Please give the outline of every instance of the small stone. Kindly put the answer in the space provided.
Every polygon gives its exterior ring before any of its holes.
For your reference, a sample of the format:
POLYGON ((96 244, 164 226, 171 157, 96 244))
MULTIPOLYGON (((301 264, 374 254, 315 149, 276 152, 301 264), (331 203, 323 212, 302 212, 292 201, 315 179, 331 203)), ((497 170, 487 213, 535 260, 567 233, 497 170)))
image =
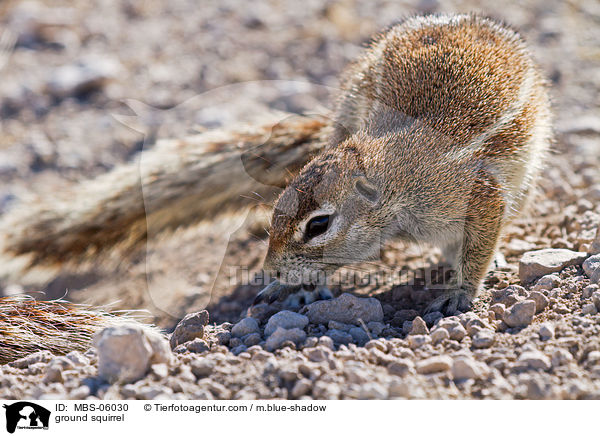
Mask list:
POLYGON ((387 365, 387 369, 390 374, 395 375, 402 377, 415 373, 414 366, 415 366, 413 362, 407 359, 398 359, 392 362, 387 365))
POLYGON ((596 307, 599 312, 600 310, 600 291, 597 291, 592 294, 592 301, 593 303, 596 307))
POLYGON ((75 350, 70 352, 64 356, 71 361, 75 366, 85 366, 89 365, 90 361, 87 357, 86 357, 80 352, 75 350))
POLYGON ((546 323, 541 324, 538 332, 541 340, 546 340, 553 339, 555 330, 554 325, 548 322, 544 322, 546 323))
POLYGON ((378 322, 383 321, 383 311, 380 301, 374 298, 360 298, 344 292, 340 297, 330 300, 317 301, 309 305, 304 308, 306 315, 312 324, 326 324, 331 320, 349 324, 353 324, 361 320, 366 323, 373 321, 378 322))
POLYGON ((423 320, 430 326, 434 325, 438 320, 443 318, 444 316, 441 312, 435 311, 437 312, 430 312, 426 314, 423 316, 423 320))
POLYGON ((236 356, 240 354, 241 353, 246 351, 248 347, 242 344, 238 345, 238 346, 231 349, 231 353, 235 355, 236 356))
POLYGON ((247 335, 254 333, 260 332, 260 328, 256 319, 251 317, 246 317, 234 325, 231 330, 231 335, 235 337, 241 338, 247 335))
POLYGON ((455 358, 452 365, 452 374, 454 379, 476 379, 481 377, 481 370, 480 370, 477 362, 473 359, 465 357, 455 358))
POLYGON ((381 335, 386 326, 386 325, 381 322, 378 322, 372 321, 368 323, 367 322, 367 327, 371 333, 375 336, 377 336, 381 335))
POLYGON ((541 312, 548 306, 549 300, 544 294, 538 291, 531 291, 529 297, 529 299, 535 302, 536 306, 536 313, 540 313, 541 312))
POLYGON ((590 254, 600 254, 600 227, 599 225, 597 230, 595 238, 592 243, 590 247, 590 254))
POLYGON ((281 347, 285 341, 291 341, 297 345, 306 340, 306 333, 302 330, 298 328, 289 329, 285 329, 279 326, 268 338, 265 345, 267 350, 272 351, 281 347))
POLYGON ((257 333, 251 333, 244 337, 243 340, 244 345, 248 347, 259 344, 262 340, 261 334, 257 333))
POLYGON ((568 266, 581 264, 587 258, 587 253, 581 252, 575 252, 567 249, 559 248, 553 248, 534 251, 525 252, 520 260, 519 269, 519 276, 522 283, 529 283, 538 278, 551 273, 560 271, 568 266))
POLYGON ((560 278, 555 274, 549 274, 551 275, 546 275, 537 280, 536 284, 534 285, 532 289, 537 291, 548 290, 554 289, 560 285, 560 278))
POLYGON ((534 369, 541 369, 546 370, 550 369, 551 365, 550 359, 540 351, 535 350, 531 351, 526 351, 521 354, 518 359, 518 362, 525 364, 530 367, 534 369))
POLYGON ((589 278, 592 284, 600 284, 600 253, 595 255, 591 256, 583 262, 583 267, 584 271, 589 278))
POLYGON ((292 389, 291 394, 293 398, 298 398, 303 396, 309 393, 312 387, 312 382, 305 378, 303 378, 297 381, 292 389))
POLYGON ((304 353, 311 362, 321 362, 327 360, 328 355, 327 354, 322 348, 309 348, 311 349, 306 349, 305 348, 304 353))
POLYGON ((341 344, 349 344, 353 339, 352 335, 346 332, 339 330, 335 329, 331 329, 324 333, 334 341, 334 343, 341 344))
POLYGON ((452 327, 448 329, 448 331, 450 339, 455 340, 459 342, 466 336, 466 329, 459 322, 459 324, 452 327))
POLYGON ((232 335, 230 331, 220 331, 216 333, 215 332, 215 337, 219 345, 228 345, 232 335))
POLYGON ((47 366, 45 375, 42 380, 42 382, 47 384, 52 383, 63 383, 62 368, 58 363, 53 365, 49 365, 47 366))
POLYGON ((192 341, 188 342, 184 344, 188 351, 194 353, 201 353, 206 352, 210 350, 210 348, 207 343, 203 339, 197 338, 192 341))
POLYGON ((98 351, 98 375, 110 383, 118 382, 123 383, 133 382, 143 377, 153 363, 162 363, 170 359, 170 348, 165 338, 154 332, 148 331, 135 324, 129 325, 125 324, 120 326, 105 328, 95 335, 93 343, 98 351))
POLYGON ((413 319, 410 332, 410 335, 425 335, 429 334, 429 330, 427 327, 426 323, 421 317, 417 316, 417 317, 413 319))
POLYGON ((68 399, 73 400, 81 400, 85 399, 92 394, 89 386, 85 385, 82 385, 70 391, 68 399))
POLYGON ((168 368, 167 364, 163 363, 159 363, 161 364, 155 364, 151 365, 151 372, 159 378, 157 379, 163 379, 167 377, 168 375, 168 368))
POLYGON ((277 313, 270 318, 265 328, 265 336, 269 336, 279 328, 288 329, 304 329, 308 325, 309 321, 308 317, 291 311, 285 310, 277 313))
POLYGON ((430 335, 432 342, 435 344, 439 343, 446 339, 449 339, 450 336, 448 330, 442 327, 439 327, 432 331, 430 335))
POLYGON ((428 335, 412 335, 408 337, 409 345, 411 349, 415 349, 427 344, 431 343, 432 341, 431 337, 428 335))
POLYGON ((599 290, 600 290, 600 286, 598 285, 593 284, 585 287, 582 291, 582 297, 588 299, 586 298, 591 298, 594 293, 599 290))
POLYGON ((50 351, 45 350, 43 351, 39 351, 9 363, 10 366, 16 368, 20 369, 24 369, 34 364, 39 363, 46 363, 52 360, 54 356, 50 351))
POLYGON ((170 339, 171 348, 173 349, 179 345, 198 338, 202 339, 204 335, 204 326, 208 324, 209 318, 208 312, 204 310, 199 312, 188 314, 178 323, 170 339))
POLYGON ((562 365, 567 364, 573 360, 573 355, 565 349, 559 348, 553 351, 551 363, 553 367, 557 367, 562 365))
POLYGON ((451 368, 453 363, 453 359, 448 356, 442 355, 440 356, 434 356, 417 362, 416 369, 419 374, 428 374, 447 371, 451 368))
POLYGON ((216 365, 214 361, 205 358, 201 358, 203 359, 193 360, 190 364, 192 373, 195 377, 199 379, 207 377, 212 374, 212 372, 215 366, 216 365))
POLYGON ((523 327, 529 325, 532 321, 535 314, 536 308, 536 303, 530 300, 526 300, 517 303, 513 306, 507 309, 506 310, 503 317, 504 322, 510 327, 523 327))
POLYGON ((335 348, 333 339, 328 336, 323 336, 319 338, 318 339, 318 344, 321 345, 322 345, 332 350, 335 348))
POLYGON ((582 313, 585 315, 589 314, 594 315, 597 313, 598 313, 598 311, 594 303, 586 303, 582 308, 582 313))
POLYGON ((489 329, 483 329, 476 333, 472 338, 472 344, 474 348, 478 348, 480 349, 484 348, 488 348, 494 344, 495 340, 495 336, 493 331, 489 329))
POLYGON ((498 303, 502 304, 506 307, 512 306, 516 303, 525 299, 530 295, 525 288, 521 286, 517 285, 511 285, 502 289, 496 290, 492 290, 492 300, 494 303, 498 303))
POLYGON ((64 98, 69 96, 78 95, 102 88, 108 81, 117 77, 122 68, 117 59, 111 57, 103 56, 101 57, 89 57, 72 64, 60 66, 53 71, 46 85, 47 92, 59 98, 64 98))
POLYGON ((350 329, 348 333, 352 336, 354 342, 355 342, 359 345, 363 345, 369 341, 371 339, 364 329, 359 327, 354 327, 350 329))

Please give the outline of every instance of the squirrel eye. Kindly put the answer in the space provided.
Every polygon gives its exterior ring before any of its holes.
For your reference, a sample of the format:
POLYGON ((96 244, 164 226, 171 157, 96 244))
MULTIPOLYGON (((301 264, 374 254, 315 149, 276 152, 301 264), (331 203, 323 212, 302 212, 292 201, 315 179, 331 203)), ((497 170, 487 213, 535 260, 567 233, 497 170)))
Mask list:
POLYGON ((330 215, 325 215, 323 216, 318 216, 313 218, 307 223, 305 232, 305 236, 307 240, 315 237, 324 233, 328 229, 330 221, 330 215))

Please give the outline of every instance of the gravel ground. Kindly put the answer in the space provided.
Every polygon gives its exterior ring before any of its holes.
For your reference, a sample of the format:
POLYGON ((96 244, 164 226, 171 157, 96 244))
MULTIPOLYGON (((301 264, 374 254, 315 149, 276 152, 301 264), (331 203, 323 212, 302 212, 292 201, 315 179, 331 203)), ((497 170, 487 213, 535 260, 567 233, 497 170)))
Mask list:
MULTIPOLYGON (((4 68, 0 92, 3 135, 0 140, 0 214, 28 194, 67 189, 78 180, 108 171, 160 137, 182 137, 195 131, 246 118, 255 111, 276 109, 297 112, 330 105, 321 88, 302 93, 263 92, 270 86, 237 85, 225 92, 205 94, 216 88, 245 81, 295 80, 335 87, 339 73, 373 32, 410 13, 430 11, 479 11, 502 18, 519 28, 551 82, 556 118, 556 142, 541 179, 539 192, 524 214, 509 228, 501 249, 508 263, 490 272, 472 311, 441 319, 441 314, 422 315, 433 294, 413 285, 341 286, 332 289, 336 298, 290 311, 280 306, 247 308, 260 286, 232 285, 223 272, 227 265, 247 265, 251 273, 258 269, 265 251, 264 217, 242 219, 225 217, 149 242, 156 260, 154 278, 166 288, 160 304, 148 294, 144 262, 129 258, 126 270, 92 277, 65 271, 45 289, 48 296, 62 295, 68 286, 70 299, 98 304, 121 300, 120 307, 150 309, 154 322, 174 333, 168 338, 135 327, 110 329, 98 337, 96 347, 83 354, 74 351, 65 357, 40 353, 0 367, 0 398, 225 398, 465 398, 600 399, 600 262, 594 242, 600 223, 600 11, 597 1, 535 1, 498 7, 496 2, 292 2, 253 2, 251 7, 233 1, 204 4, 200 11, 193 2, 105 1, 73 7, 69 1, 2 2, 0 23, 19 38, 4 68), (112 114, 133 115, 123 101, 138 100, 155 109, 133 105, 142 116, 132 123, 153 135, 147 136, 116 121, 112 114), (206 254, 219 241, 221 228, 240 227, 229 242, 224 261, 206 254), (198 95, 210 97, 181 104, 198 95), (121 342, 138 345, 122 349, 121 342), (178 325, 186 313, 195 313, 178 325)), ((431 248, 389 244, 379 264, 360 267, 377 271, 400 265, 413 269, 437 267, 440 254, 431 248)), ((31 288, 15 283, 8 289, 31 288)))

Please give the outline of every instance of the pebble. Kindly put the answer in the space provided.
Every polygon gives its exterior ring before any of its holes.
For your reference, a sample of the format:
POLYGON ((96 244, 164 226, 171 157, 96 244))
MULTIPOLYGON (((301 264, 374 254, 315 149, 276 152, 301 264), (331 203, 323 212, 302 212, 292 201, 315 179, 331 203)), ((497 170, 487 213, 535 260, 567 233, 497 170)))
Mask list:
POLYGON ((321 345, 322 345, 332 350, 335 348, 333 339, 328 336, 323 336, 319 338, 318 339, 318 344, 321 345))
POLYGON ((292 311, 285 310, 277 313, 270 317, 265 328, 265 336, 269 336, 275 332, 278 328, 289 329, 304 329, 308 325, 309 321, 308 317, 292 311))
POLYGON ((201 353, 206 352, 210 350, 210 348, 207 343, 203 339, 197 338, 184 344, 186 348, 189 352, 196 353, 201 353))
POLYGON ((395 375, 402 377, 409 375, 414 374, 415 370, 414 368, 415 366, 411 360, 407 359, 397 359, 387 365, 387 369, 390 374, 395 375))
POLYGON ((348 344, 352 342, 354 337, 350 334, 344 331, 335 329, 330 329, 324 334, 329 337, 333 340, 334 343, 341 344, 348 344))
POLYGON ((207 358, 197 359, 192 361, 190 365, 191 367, 191 373, 198 379, 202 378, 207 377, 212 373, 214 368, 216 365, 215 361, 210 360, 207 358))
POLYGON ((232 327, 231 331, 231 335, 235 337, 240 338, 250 334, 260 332, 260 328, 258 322, 255 318, 250 317, 246 317, 241 320, 232 327))
POLYGON ((170 341, 171 348, 173 349, 179 345, 197 338, 203 338, 204 334, 204 326, 208 325, 209 317, 208 311, 204 311, 188 314, 179 322, 171 336, 170 341))
POLYGON ((568 266, 581 264, 587 258, 587 253, 581 252, 577 252, 562 248, 550 248, 534 251, 530 251, 523 254, 519 264, 519 277, 522 283, 529 283, 542 276, 555 272, 559 272, 568 266))
POLYGON ((417 362, 416 367, 416 371, 420 374, 429 374, 439 372, 449 371, 453 364, 453 360, 451 357, 442 355, 443 356, 434 356, 417 362))
POLYGON ((438 320, 443 318, 444 316, 441 312, 435 311, 437 312, 430 312, 426 314, 423 316, 423 320, 428 324, 426 325, 434 325, 438 320))
POLYGON ((546 275, 537 280, 536 284, 532 288, 532 290, 540 291, 545 290, 550 290, 559 286, 560 284, 560 278, 555 274, 549 274, 551 275, 546 275))
POLYGON ((592 284, 600 284, 600 253, 595 255, 591 256, 583 262, 583 267, 584 271, 589 278, 592 284))
POLYGON ((572 354, 568 351, 561 348, 557 348, 552 354, 551 363, 553 367, 557 367, 568 363, 573 360, 572 354))
POLYGON ((383 322, 383 311, 380 301, 374 298, 360 298, 350 294, 345 293, 337 298, 330 300, 317 301, 309 305, 304 308, 304 312, 312 324, 326 324, 332 320, 347 324, 353 324, 361 320, 366 323, 371 322, 383 322))
POLYGON ((598 285, 593 284, 585 287, 582 291, 582 297, 585 298, 591 298, 594 293, 595 292, 599 290, 600 290, 600 286, 598 285))
POLYGON ((120 382, 122 383, 133 382, 143 377, 148 371, 151 364, 167 362, 171 359, 171 352, 167 340, 156 333, 145 329, 137 325, 125 325, 105 328, 96 334, 93 342, 98 351, 98 375, 110 383, 120 382))
POLYGON ((538 291, 531 291, 529 297, 529 299, 535 302, 536 308, 536 313, 540 313, 541 312, 547 307, 549 303, 549 299, 542 293, 538 291))
POLYGON ((281 347, 285 341, 290 341, 297 345, 306 340, 307 335, 304 331, 298 328, 286 329, 279 326, 268 338, 265 345, 267 350, 272 351, 281 347))
POLYGON ((489 329, 483 329, 476 333, 472 338, 472 344, 474 348, 480 348, 478 349, 488 348, 494 344, 495 340, 495 336, 493 331, 489 329))
POLYGON ((590 253, 595 255, 596 254, 600 254, 600 227, 599 225, 597 230, 595 238, 592 243, 590 247, 590 253))
POLYGON ((371 339, 367 333, 363 328, 357 327, 352 327, 348 332, 352 337, 354 342, 355 342, 359 345, 363 345, 371 339))
POLYGON ((492 290, 492 302, 502 304, 506 307, 512 306, 514 304, 527 298, 529 295, 528 291, 524 287, 517 285, 511 285, 499 290, 492 290))
POLYGON ((425 321, 419 316, 417 316, 417 317, 413 319, 411 326, 410 335, 425 335, 429 334, 429 330, 425 321))
POLYGON ((53 359, 54 355, 50 352, 46 350, 42 350, 44 351, 39 351, 9 363, 10 366, 15 368, 24 369, 30 366, 37 363, 47 363, 53 359))
POLYGON ((408 337, 409 345, 411 349, 415 349, 427 344, 431 343, 432 341, 431 337, 428 335, 412 335, 408 337))
POLYGON ((474 359, 466 357, 461 357, 454 359, 451 370, 454 379, 476 379, 481 377, 482 373, 477 362, 474 359))
POLYGON ((534 369, 539 369, 546 370, 550 369, 551 365, 551 361, 546 355, 541 352, 536 350, 530 351, 525 351, 518 357, 518 362, 522 363, 534 369))
POLYGON ((544 322, 546 323, 541 324, 538 332, 542 340, 546 340, 553 339, 554 337, 555 332, 555 328, 553 324, 548 322, 544 322))
POLYGON ((597 291, 593 293, 591 298, 593 303, 596 307, 599 312, 600 310, 600 291, 597 291))
POLYGON ((247 335, 243 338, 243 342, 245 346, 250 347, 259 344, 262 340, 262 336, 258 333, 252 333, 247 335))
POLYGON ((61 98, 78 95, 100 89, 109 81, 116 78, 122 69, 121 64, 114 58, 106 56, 99 57, 89 57, 72 64, 60 66, 53 71, 46 84, 46 89, 48 93, 56 97, 61 98))
POLYGON ((529 325, 532 321, 536 311, 536 303, 530 300, 526 300, 517 303, 511 307, 506 309, 504 313, 503 319, 506 324, 510 327, 523 327, 529 325))
POLYGON ((381 335, 383 331, 386 327, 386 325, 381 322, 378 322, 372 321, 368 323, 367 322, 367 327, 374 336, 378 336, 381 335))
POLYGON ((312 382, 305 378, 303 378, 297 381, 292 389, 291 394, 293 398, 298 398, 302 396, 307 395, 310 391, 312 387, 312 382))
POLYGON ((450 336, 448 332, 449 331, 442 327, 439 327, 432 331, 430 335, 432 342, 435 344, 442 342, 444 340, 449 338, 450 336))
POLYGON ((459 324, 452 327, 448 329, 448 331, 450 339, 455 340, 459 342, 465 337, 467 333, 465 328, 459 322, 459 324))
POLYGON ((598 313, 598 311, 594 303, 586 303, 582 308, 582 313, 585 315, 589 314, 594 315, 597 313, 598 313))

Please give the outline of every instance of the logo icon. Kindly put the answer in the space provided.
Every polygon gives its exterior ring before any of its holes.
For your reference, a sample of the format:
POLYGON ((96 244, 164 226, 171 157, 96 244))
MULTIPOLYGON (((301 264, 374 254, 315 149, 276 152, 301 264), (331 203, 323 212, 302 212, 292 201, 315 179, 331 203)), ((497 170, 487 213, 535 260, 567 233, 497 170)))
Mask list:
POLYGON ((9 433, 14 433, 16 428, 23 429, 48 429, 49 421, 51 412, 45 408, 34 403, 22 401, 7 405, 2 405, 6 410, 6 428, 9 433))

